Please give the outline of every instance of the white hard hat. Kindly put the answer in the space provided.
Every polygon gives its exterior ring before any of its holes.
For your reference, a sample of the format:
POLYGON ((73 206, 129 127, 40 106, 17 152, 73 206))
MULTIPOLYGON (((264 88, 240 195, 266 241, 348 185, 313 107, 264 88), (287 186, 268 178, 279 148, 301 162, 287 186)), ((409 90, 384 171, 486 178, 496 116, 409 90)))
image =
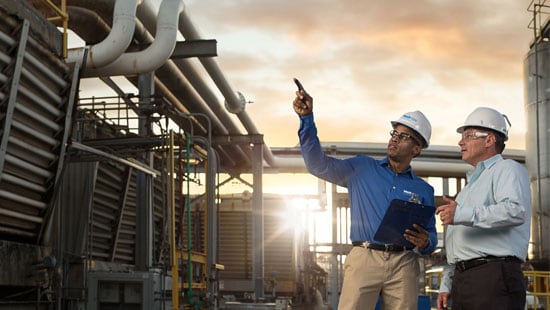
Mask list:
POLYGON ((397 120, 390 122, 394 128, 398 124, 404 125, 404 126, 408 127, 413 130, 422 137, 424 143, 423 148, 427 148, 429 146, 431 135, 431 125, 429 121, 422 112, 418 111, 414 111, 412 112, 408 112, 404 114, 397 120))
POLYGON ((486 107, 477 107, 473 112, 469 114, 465 121, 463 125, 457 128, 457 133, 462 133, 466 127, 475 127, 486 128, 503 134, 505 138, 505 141, 508 140, 508 130, 511 125, 506 115, 502 114, 494 109, 486 107), (507 122, 509 126, 506 125, 507 122))

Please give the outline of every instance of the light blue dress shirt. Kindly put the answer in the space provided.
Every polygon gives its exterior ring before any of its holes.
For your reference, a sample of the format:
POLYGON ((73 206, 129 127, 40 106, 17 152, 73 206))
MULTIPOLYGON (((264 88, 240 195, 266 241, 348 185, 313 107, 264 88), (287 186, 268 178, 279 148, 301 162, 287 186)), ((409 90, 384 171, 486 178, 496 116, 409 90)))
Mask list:
MULTIPOLYGON (((413 173, 410 167, 404 172, 396 173, 391 169, 387 158, 377 160, 369 156, 359 155, 345 159, 339 159, 325 155, 317 136, 317 130, 314 123, 313 113, 300 117, 300 124, 299 135, 302 154, 307 168, 313 175, 330 182, 347 188, 350 202, 350 213, 351 217, 350 230, 351 241, 361 241, 376 242, 373 238, 390 204, 391 200, 398 199, 417 202, 425 205, 434 206, 434 192, 433 187, 413 173)), ((432 253, 437 245, 437 235, 434 215, 425 229, 429 232, 429 246, 419 251, 423 256, 432 253)))
POLYGON ((454 272, 454 264, 459 261, 472 259, 487 256, 515 256, 525 262, 530 237, 531 199, 529 175, 524 166, 513 160, 505 159, 499 154, 477 164, 475 170, 467 175, 467 184, 456 197, 457 206, 453 225, 448 225, 445 238, 445 245, 448 265, 444 269, 440 292, 451 292, 451 279, 454 272))

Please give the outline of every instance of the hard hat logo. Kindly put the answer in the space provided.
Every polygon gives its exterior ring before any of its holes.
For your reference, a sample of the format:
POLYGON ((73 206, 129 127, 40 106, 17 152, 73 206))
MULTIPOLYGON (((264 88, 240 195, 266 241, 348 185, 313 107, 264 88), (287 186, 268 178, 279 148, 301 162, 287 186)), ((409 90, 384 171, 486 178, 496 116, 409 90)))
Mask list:
POLYGON ((394 128, 398 124, 406 126, 413 130, 423 139, 424 143, 423 148, 427 148, 429 146, 431 135, 431 124, 423 113, 419 111, 414 111, 412 112, 408 112, 404 114, 397 120, 390 122, 394 128))
POLYGON ((468 127, 475 127, 484 128, 500 133, 504 136, 506 142, 508 138, 508 131, 511 124, 507 116, 491 108, 485 107, 479 107, 469 114, 465 121, 463 125, 457 128, 457 132, 461 133, 468 127))
POLYGON ((408 114, 404 114, 403 117, 404 119, 408 119, 409 120, 413 123, 418 123, 418 120, 415 118, 408 114))

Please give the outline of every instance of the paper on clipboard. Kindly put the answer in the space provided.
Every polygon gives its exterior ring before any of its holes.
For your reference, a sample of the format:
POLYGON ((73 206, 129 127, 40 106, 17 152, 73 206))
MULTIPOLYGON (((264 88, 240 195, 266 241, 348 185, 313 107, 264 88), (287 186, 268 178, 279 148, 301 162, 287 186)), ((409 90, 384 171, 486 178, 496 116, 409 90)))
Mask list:
POLYGON ((414 229, 412 224, 417 224, 425 228, 429 223, 430 219, 434 216, 435 210, 435 206, 427 206, 420 204, 403 200, 395 199, 390 202, 390 206, 386 212, 378 229, 374 236, 374 241, 386 244, 393 244, 411 248, 409 247, 414 247, 414 244, 406 240, 403 236, 406 229, 414 229))

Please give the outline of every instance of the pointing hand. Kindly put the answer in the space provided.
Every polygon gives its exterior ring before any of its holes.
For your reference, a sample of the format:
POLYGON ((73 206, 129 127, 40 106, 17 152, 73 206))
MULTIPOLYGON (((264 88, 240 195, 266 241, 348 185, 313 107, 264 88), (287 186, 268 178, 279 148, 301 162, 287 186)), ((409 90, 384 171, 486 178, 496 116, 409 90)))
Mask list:
POLYGON ((293 102, 293 107, 295 112, 300 116, 308 115, 312 113, 313 103, 313 98, 307 93, 298 79, 294 78, 294 81, 299 89, 296 92, 296 97, 293 102))

